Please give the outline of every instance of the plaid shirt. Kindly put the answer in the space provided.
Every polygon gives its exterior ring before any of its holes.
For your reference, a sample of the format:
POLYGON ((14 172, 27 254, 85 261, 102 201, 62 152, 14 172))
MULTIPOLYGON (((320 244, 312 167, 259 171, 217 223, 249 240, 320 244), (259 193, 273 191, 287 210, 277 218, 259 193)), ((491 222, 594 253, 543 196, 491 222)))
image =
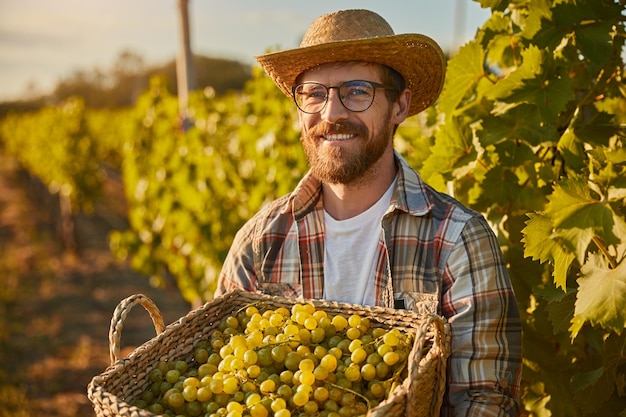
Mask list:
MULTIPOLYGON (((441 416, 513 416, 519 412, 518 396, 521 374, 521 321, 506 267, 496 237, 485 219, 478 213, 466 208, 449 196, 439 193, 424 183, 400 155, 395 154, 400 170, 390 206, 381 222, 382 230, 376 262, 375 283, 378 305, 425 309, 443 315, 450 322, 452 338, 451 354, 448 365, 447 389, 441 416)), ((235 288, 272 294, 308 298, 322 298, 324 281, 324 228, 321 184, 308 173, 293 192, 269 204, 244 225, 235 238, 220 275, 216 296, 235 288)))

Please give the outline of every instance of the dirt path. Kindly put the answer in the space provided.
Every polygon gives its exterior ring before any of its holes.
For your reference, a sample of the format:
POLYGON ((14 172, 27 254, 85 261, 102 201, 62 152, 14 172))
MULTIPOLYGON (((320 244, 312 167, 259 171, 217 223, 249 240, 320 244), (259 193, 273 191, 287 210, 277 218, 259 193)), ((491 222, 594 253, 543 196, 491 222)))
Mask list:
MULTIPOLYGON (((66 417, 95 415, 86 394, 86 387, 92 377, 102 372, 109 363, 108 329, 114 308, 124 298, 135 293, 144 293, 154 300, 159 307, 167 325, 183 315, 190 309, 177 290, 162 290, 151 288, 146 277, 139 275, 114 259, 107 246, 107 235, 112 227, 100 216, 77 218, 75 227, 80 256, 70 255, 64 252, 55 233, 48 207, 33 198, 31 184, 20 172, 15 161, 0 152, 0 417, 28 417, 33 416, 66 417)), ((148 315, 140 306, 132 311, 124 325, 123 342, 125 353, 154 336, 154 329, 148 315)))

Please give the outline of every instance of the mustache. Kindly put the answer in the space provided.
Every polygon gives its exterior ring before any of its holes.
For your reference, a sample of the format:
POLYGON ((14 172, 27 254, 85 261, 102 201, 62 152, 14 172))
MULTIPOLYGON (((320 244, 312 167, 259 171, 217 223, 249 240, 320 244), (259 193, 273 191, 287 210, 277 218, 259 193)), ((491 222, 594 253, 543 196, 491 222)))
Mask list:
POLYGON ((332 123, 326 122, 324 121, 312 127, 309 131, 309 135, 317 137, 322 137, 327 135, 336 134, 355 134, 364 137, 367 133, 367 128, 362 125, 355 124, 350 122, 332 123))

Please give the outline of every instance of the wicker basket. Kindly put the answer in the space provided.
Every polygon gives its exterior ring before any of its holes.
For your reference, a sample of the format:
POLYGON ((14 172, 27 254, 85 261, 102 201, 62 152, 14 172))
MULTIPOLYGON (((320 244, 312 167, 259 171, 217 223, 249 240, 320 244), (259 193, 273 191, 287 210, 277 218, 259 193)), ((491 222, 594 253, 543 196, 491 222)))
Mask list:
POLYGON ((194 310, 165 328, 159 310, 150 299, 140 294, 128 297, 117 306, 112 318, 109 336, 111 364, 103 373, 94 377, 88 385, 88 396, 94 407, 97 416, 135 417, 154 416, 151 412, 131 405, 151 383, 149 374, 159 361, 184 360, 190 362, 193 357, 194 344, 197 340, 205 339, 210 332, 218 326, 222 318, 251 303, 264 303, 272 308, 285 307, 290 308, 296 302, 310 303, 330 314, 357 314, 370 319, 373 325, 386 328, 397 328, 415 333, 415 343, 409 355, 408 375, 383 402, 368 412, 367 417, 425 417, 438 416, 445 388, 446 363, 450 347, 449 327, 445 320, 435 315, 419 315, 410 311, 357 305, 319 300, 305 300, 264 295, 239 291, 233 291, 206 304, 202 307, 194 310), (140 346, 125 358, 119 359, 121 333, 126 315, 136 304, 141 304, 150 314, 158 335, 140 346))

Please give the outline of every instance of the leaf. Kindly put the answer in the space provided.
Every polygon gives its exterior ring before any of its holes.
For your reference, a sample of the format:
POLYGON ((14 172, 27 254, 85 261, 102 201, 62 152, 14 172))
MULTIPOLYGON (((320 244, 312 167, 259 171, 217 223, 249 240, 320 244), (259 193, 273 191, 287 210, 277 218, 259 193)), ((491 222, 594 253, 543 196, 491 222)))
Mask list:
POLYGON ((554 268, 553 276, 555 284, 560 288, 565 290, 566 286, 567 276, 568 271, 571 264, 575 258, 575 254, 569 248, 565 248, 565 242, 562 240, 556 240, 556 243, 553 248, 554 268))
POLYGON ((497 10, 501 11, 505 10, 508 6, 509 1, 505 0, 475 0, 480 4, 482 8, 486 8, 488 7, 492 9, 493 10, 497 10))
POLYGON ((592 196, 586 181, 581 178, 571 178, 562 181, 554 187, 554 191, 549 198, 549 203, 546 207, 546 213, 553 219, 555 228, 577 228, 582 229, 591 228, 595 234, 601 236, 609 245, 621 241, 612 231, 615 224, 614 213, 607 201, 597 199, 592 196))
POLYGON ((600 367, 591 371, 578 373, 573 376, 571 385, 574 392, 579 391, 592 385, 597 382, 604 373, 605 370, 604 367, 600 367))
POLYGON ((433 177, 450 174, 455 169, 467 165, 467 160, 474 159, 477 151, 471 146, 471 138, 467 141, 466 136, 472 135, 469 129, 461 127, 456 119, 452 118, 437 132, 432 152, 424 163, 421 172, 422 177, 428 182, 432 182, 431 178, 433 177), (474 155, 474 158, 469 157, 474 155))
POLYGON ((567 167, 574 171, 578 171, 585 168, 586 158, 587 160, 584 150, 583 145, 576 135, 571 127, 568 127, 558 141, 557 148, 564 160, 567 167))
POLYGON ((472 41, 460 48, 459 52, 448 62, 445 85, 440 98, 440 110, 445 113, 447 117, 452 116, 460 103, 469 92, 473 91, 480 79, 484 77, 483 60, 484 62, 484 52, 480 44, 476 41, 472 41))
MULTIPOLYGON (((548 313, 548 317, 553 327, 554 333, 567 332, 573 316, 574 306, 576 298, 576 292, 571 291, 557 301, 550 302, 546 307, 548 313)), ((563 294, 562 290, 560 294, 563 294)))
POLYGON ((559 113, 563 110, 568 102, 574 98, 572 91, 572 80, 558 72, 558 68, 553 68, 554 63, 550 53, 546 50, 542 50, 533 45, 522 51, 522 64, 500 81, 485 95, 490 99, 504 101, 508 103, 525 103, 537 106, 539 110, 539 119, 541 124, 554 122, 559 113))
POLYGON ((579 288, 574 315, 570 329, 572 339, 576 337, 585 322, 589 322, 593 325, 621 334, 626 325, 626 262, 622 262, 614 269, 609 269, 607 260, 601 254, 590 254, 587 262, 581 268, 581 276, 578 280, 579 288))
POLYGON ((521 232, 525 235, 521 242, 525 243, 524 248, 524 257, 532 257, 533 260, 538 260, 543 263, 552 259, 553 247, 555 243, 550 237, 552 236, 553 226, 551 218, 543 213, 528 213, 529 220, 526 222, 526 226, 521 232))
POLYGON ((550 19, 550 4, 548 0, 531 0, 527 12, 528 14, 524 22, 521 36, 527 39, 532 39, 537 32, 541 29, 542 19, 550 19))
POLYGON ((506 140, 518 140, 526 142, 531 145, 537 145, 552 140, 555 132, 552 126, 543 125, 540 120, 539 113, 535 107, 527 104, 520 104, 500 115, 484 117, 482 121, 481 129, 477 130, 477 135, 483 147, 506 140))
POLYGON ((540 49, 535 46, 530 46, 528 49, 524 50, 522 55, 523 61, 519 67, 505 77, 498 81, 494 87, 490 89, 486 97, 492 100, 502 100, 509 97, 512 92, 525 86, 525 81, 534 79, 541 73, 542 53, 540 49))
POLYGON ((526 223, 527 225, 522 231, 524 237, 521 242, 525 242, 524 255, 533 259, 542 262, 551 261, 554 267, 553 273, 555 285, 564 290, 566 289, 567 273, 572 262, 576 257, 574 251, 575 246, 568 239, 564 239, 554 232, 552 219, 544 213, 528 213, 530 220, 526 223))
POLYGON ((558 229, 558 234, 562 241, 567 242, 567 246, 576 256, 576 258, 581 265, 584 263, 589 245, 593 238, 594 234, 593 230, 590 228, 576 228, 562 229, 558 229))
POLYGON ((569 77, 561 76, 544 68, 545 69, 534 78, 525 82, 522 87, 512 92, 506 99, 507 102, 524 102, 536 105, 540 112, 540 118, 542 123, 549 123, 554 121, 557 117, 565 108, 567 103, 575 98, 572 92, 572 81, 569 77))
POLYGON ((608 146, 610 139, 616 135, 618 135, 623 131, 623 127, 613 121, 614 117, 613 115, 603 112, 594 112, 588 117, 585 113, 585 120, 581 126, 576 126, 574 132, 577 138, 584 142, 606 146, 608 146))
MULTIPOLYGON (((590 414, 601 410, 602 408, 611 397, 615 389, 614 376, 604 366, 593 370, 582 373, 578 373, 573 376, 571 382, 572 390, 577 394, 573 396, 578 407, 586 414, 590 414)), ((598 415, 608 415, 603 413, 598 413, 598 415)))

